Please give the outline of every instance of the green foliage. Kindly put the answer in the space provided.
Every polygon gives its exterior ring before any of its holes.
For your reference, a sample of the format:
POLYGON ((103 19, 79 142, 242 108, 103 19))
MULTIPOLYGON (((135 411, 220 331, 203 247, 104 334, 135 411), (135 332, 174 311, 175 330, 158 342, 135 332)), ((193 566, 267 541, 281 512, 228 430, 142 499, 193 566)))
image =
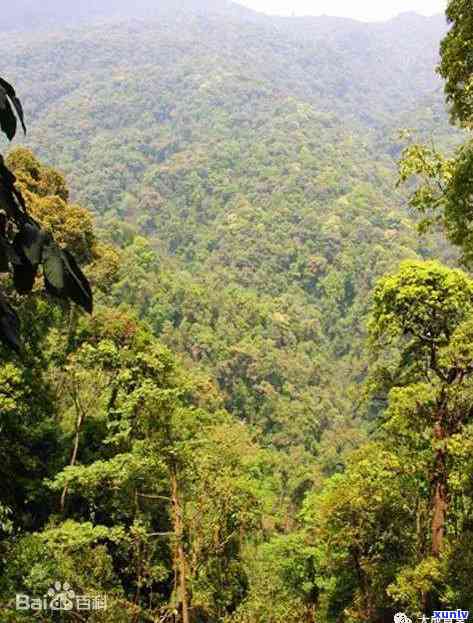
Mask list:
POLYGON ((473 71, 473 63, 468 51, 473 39, 473 19, 468 0, 450 0, 446 12, 447 18, 451 25, 448 33, 441 43, 441 53, 442 59, 439 70, 445 81, 445 90, 448 102, 452 104, 451 113, 453 121, 470 128, 473 119, 472 96, 473 83, 472 79, 473 71))
MULTIPOLYGON (((108 611, 85 615, 92 622, 182 621, 188 607, 192 623, 376 623, 404 610, 413 619, 431 604, 471 606, 473 561, 468 553, 472 510, 473 286, 469 275, 431 260, 434 255, 452 265, 458 258, 439 238, 418 238, 416 230, 443 229, 470 259, 470 143, 448 158, 432 147, 409 146, 400 167, 403 183, 415 177, 422 182, 406 207, 406 194, 394 185, 399 141, 390 137, 397 125, 419 121, 423 137, 436 125, 442 147, 455 145, 457 135, 448 135, 433 73, 437 40, 445 31, 441 20, 402 16, 383 27, 321 20, 272 20, 216 4, 209 12, 179 12, 168 6, 157 20, 105 23, 57 34, 1 35, 5 63, 22 75, 38 130, 28 139, 47 162, 60 166, 70 181, 22 147, 7 157, 32 213, 79 257, 97 293, 97 309, 91 319, 51 305, 39 291, 21 309, 26 338, 24 367, 3 352, 0 370, 1 453, 0 538, 0 619, 14 623, 30 620, 15 611, 12 597, 19 591, 41 596, 57 581, 68 581, 78 594, 108 595, 108 611), (441 453, 449 499, 442 554, 431 555, 432 494, 441 453)), ((468 78, 456 55, 468 33, 457 1, 448 8, 454 24, 443 46, 443 67, 459 118, 467 126, 468 104, 460 84, 468 78)))
POLYGON ((364 446, 351 457, 345 474, 334 476, 327 484, 322 493, 308 496, 304 509, 304 516, 309 534, 318 547, 320 570, 317 582, 321 590, 319 606, 321 619, 336 620, 345 610, 349 621, 376 620, 395 606, 388 596, 386 590, 404 564, 411 558, 414 535, 412 518, 414 514, 416 492, 415 470, 403 457, 380 444, 373 443, 364 446))
MULTIPOLYGON (((417 186, 410 199, 411 205, 428 216, 422 225, 440 224, 450 241, 461 249, 464 261, 467 265, 472 263, 473 245, 471 235, 471 189, 472 149, 471 141, 468 135, 465 143, 456 149, 453 157, 447 158, 434 148, 418 145, 409 146, 405 151, 400 166, 400 179, 403 183, 412 176, 416 176, 417 186)), ((473 37, 473 21, 468 0, 450 0, 447 9, 447 18, 451 26, 441 44, 441 62, 439 66, 439 72, 445 80, 445 90, 447 102, 451 104, 451 115, 452 121, 471 131, 473 114, 472 106, 473 68, 471 56, 468 51, 473 37)))
POLYGON ((446 345, 459 324, 473 312, 473 282, 464 272, 447 268, 436 262, 404 262, 397 274, 381 279, 373 293, 373 309, 370 327, 373 339, 389 344, 398 337, 411 338, 408 348, 412 349, 432 343, 438 346, 446 345))
POLYGON ((318 593, 316 582, 317 571, 316 566, 316 550, 308 543, 304 533, 294 533, 290 535, 276 536, 267 543, 249 547, 245 553, 249 575, 250 592, 247 598, 231 620, 237 623, 262 623, 269 620, 279 623, 296 623, 302 620, 313 620, 314 606, 318 593))

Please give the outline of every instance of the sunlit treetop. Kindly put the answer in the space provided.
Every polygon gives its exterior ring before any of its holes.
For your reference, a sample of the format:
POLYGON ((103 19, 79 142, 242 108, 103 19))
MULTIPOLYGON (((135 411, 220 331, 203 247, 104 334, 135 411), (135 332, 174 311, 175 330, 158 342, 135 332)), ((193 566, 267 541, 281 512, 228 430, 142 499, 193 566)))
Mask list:
POLYGON ((373 338, 389 342, 401 337, 411 338, 419 344, 431 344, 446 345, 456 329, 473 311, 473 282, 463 271, 450 269, 435 261, 424 262, 416 261, 407 261, 402 264, 398 273, 382 278, 374 291, 374 306, 370 327, 373 338))

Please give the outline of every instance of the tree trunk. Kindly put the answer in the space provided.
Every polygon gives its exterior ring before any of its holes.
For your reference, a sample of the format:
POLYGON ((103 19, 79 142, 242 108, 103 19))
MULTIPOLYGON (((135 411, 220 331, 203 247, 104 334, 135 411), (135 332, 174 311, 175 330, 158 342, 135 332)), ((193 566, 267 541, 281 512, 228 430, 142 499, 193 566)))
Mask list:
MULTIPOLYGON (((76 462, 78 453, 80 438, 80 434, 85 420, 86 414, 79 401, 77 394, 75 392, 73 397, 76 411, 76 421, 74 441, 70 459, 69 466, 73 467, 76 462)), ((60 501, 60 510, 61 514, 64 514, 66 497, 68 492, 69 484, 66 480, 62 493, 60 501)), ((74 387, 74 392, 76 391, 74 387)))
POLYGON ((359 585, 363 595, 364 610, 362 614, 365 620, 370 622, 376 620, 376 611, 372 603, 372 598, 369 579, 362 567, 360 559, 361 557, 357 548, 353 548, 351 553, 353 558, 355 570, 356 570, 359 585))
POLYGON ((176 542, 176 548, 175 552, 176 562, 175 566, 179 577, 178 582, 182 613, 182 623, 190 623, 189 612, 188 594, 187 587, 187 567, 185 553, 183 543, 183 530, 182 507, 180 500, 178 484, 177 471, 175 463, 171 461, 170 469, 171 491, 173 514, 174 533, 176 542))
POLYGON ((447 490, 445 482, 437 482, 434 497, 432 525, 432 555, 437 557, 440 555, 443 545, 445 530, 446 516, 448 507, 447 496, 447 490))
MULTIPOLYGON (((432 547, 431 552, 434 557, 438 557, 442 551, 444 541, 446 520, 448 508, 448 499, 445 448, 439 448, 436 453, 433 484, 434 490, 432 505, 433 514, 431 527, 432 547)), ((445 430, 440 420, 436 424, 434 430, 434 436, 437 441, 441 441, 445 439, 445 430)))

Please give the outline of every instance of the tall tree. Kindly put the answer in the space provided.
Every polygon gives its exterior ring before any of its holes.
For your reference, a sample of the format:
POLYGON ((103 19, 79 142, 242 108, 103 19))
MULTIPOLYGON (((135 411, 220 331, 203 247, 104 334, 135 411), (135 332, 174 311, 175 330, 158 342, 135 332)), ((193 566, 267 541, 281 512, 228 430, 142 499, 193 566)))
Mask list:
MULTIPOLYGON (((390 371, 383 378, 389 390, 389 400, 386 415, 392 429, 400 432, 410 430, 414 436, 415 452, 427 452, 430 457, 426 463, 427 481, 430 485, 430 509, 431 513, 430 548, 432 557, 439 558, 443 554, 452 496, 449 487, 452 459, 449 449, 452 438, 461 433, 472 420, 471 390, 473 379, 471 340, 473 305, 473 281, 462 271, 449 269, 435 262, 407 262, 402 265, 399 272, 381 280, 374 292, 374 306, 370 329, 373 342, 378 352, 388 353, 390 371), (399 351, 395 366, 391 361, 396 357, 394 347, 399 351), (428 446, 422 449, 424 439, 428 439, 428 446)), ((431 595, 425 594, 426 605, 430 604, 431 595)))

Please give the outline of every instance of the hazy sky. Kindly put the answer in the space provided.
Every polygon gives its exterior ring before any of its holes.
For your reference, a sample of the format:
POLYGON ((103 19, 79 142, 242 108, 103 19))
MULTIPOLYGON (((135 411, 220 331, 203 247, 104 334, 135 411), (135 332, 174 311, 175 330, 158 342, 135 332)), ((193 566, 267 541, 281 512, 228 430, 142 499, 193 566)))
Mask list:
POLYGON ((263 12, 284 15, 289 15, 293 13, 297 15, 325 15, 350 17, 366 21, 387 19, 405 11, 414 11, 426 15, 431 15, 444 11, 447 0, 236 0, 238 3, 263 12))

